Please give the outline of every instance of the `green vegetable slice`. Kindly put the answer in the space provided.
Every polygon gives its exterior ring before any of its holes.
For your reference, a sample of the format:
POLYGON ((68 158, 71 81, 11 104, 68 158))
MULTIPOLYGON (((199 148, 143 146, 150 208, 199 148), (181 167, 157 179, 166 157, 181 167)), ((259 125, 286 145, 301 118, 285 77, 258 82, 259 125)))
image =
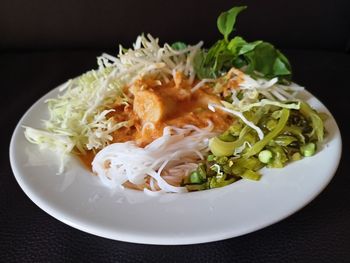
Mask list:
POLYGON ((241 176, 242 178, 256 181, 260 180, 261 176, 260 174, 252 170, 247 169, 241 176))
POLYGON ((285 108, 281 110, 281 116, 275 128, 269 133, 261 140, 255 144, 253 146, 248 152, 243 155, 243 157, 248 158, 258 153, 273 139, 282 131, 286 124, 288 120, 290 111, 289 110, 285 108))
POLYGON ((227 142, 222 140, 218 137, 215 137, 209 140, 209 147, 212 153, 216 156, 229 156, 233 155, 235 149, 241 146, 247 140, 246 136, 251 128, 247 126, 245 126, 241 131, 239 137, 236 141, 231 142, 227 142))
POLYGON ((311 136, 316 135, 318 141, 321 142, 323 141, 324 133, 324 127, 322 119, 320 117, 307 103, 303 102, 302 102, 300 106, 300 111, 303 115, 311 120, 313 130, 312 131, 311 136))

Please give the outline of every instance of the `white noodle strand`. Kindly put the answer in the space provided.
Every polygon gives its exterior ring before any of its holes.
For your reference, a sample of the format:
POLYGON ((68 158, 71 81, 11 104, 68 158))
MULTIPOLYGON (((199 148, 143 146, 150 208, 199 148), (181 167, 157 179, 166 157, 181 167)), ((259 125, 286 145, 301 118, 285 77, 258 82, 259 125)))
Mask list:
MULTIPOLYGON (((208 129, 213 127, 210 122, 206 129, 201 129, 192 125, 187 125, 181 128, 170 126, 164 128, 163 135, 144 148, 138 147, 134 142, 116 143, 109 145, 97 153, 92 163, 92 169, 99 177, 102 183, 112 188, 117 187, 128 181, 135 184, 140 185, 144 184, 148 176, 151 176, 150 186, 151 190, 155 190, 154 180, 160 189, 166 192, 174 192, 178 193, 187 191, 186 188, 170 185, 162 176, 162 172, 164 171, 176 171, 178 177, 180 173, 185 174, 193 165, 193 161, 199 161, 208 150, 208 139, 217 135, 208 129)), ((172 172, 166 172, 170 176, 172 172)))

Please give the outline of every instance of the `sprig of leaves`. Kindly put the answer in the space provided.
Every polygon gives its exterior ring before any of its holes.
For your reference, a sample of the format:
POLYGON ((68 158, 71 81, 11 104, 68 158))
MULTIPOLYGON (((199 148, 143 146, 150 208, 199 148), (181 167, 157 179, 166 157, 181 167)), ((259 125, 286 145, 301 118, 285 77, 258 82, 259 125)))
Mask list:
POLYGON ((199 78, 216 78, 228 71, 232 67, 240 68, 253 77, 263 77, 269 79, 278 77, 280 82, 288 82, 291 78, 292 73, 290 64, 287 58, 277 49, 272 44, 260 40, 252 42, 248 42, 239 36, 229 39, 230 34, 234 31, 235 22, 238 14, 247 8, 245 5, 238 7, 234 7, 227 11, 220 14, 217 20, 217 25, 219 30, 224 37, 223 39, 219 40, 208 50, 202 50, 195 59, 195 69, 199 78))
POLYGON ((220 33, 224 35, 224 39, 227 41, 230 34, 234 31, 234 27, 236 20, 237 15, 242 11, 248 7, 246 6, 241 6, 239 7, 234 7, 227 11, 222 13, 221 14, 218 18, 217 21, 217 26, 220 32, 220 33))

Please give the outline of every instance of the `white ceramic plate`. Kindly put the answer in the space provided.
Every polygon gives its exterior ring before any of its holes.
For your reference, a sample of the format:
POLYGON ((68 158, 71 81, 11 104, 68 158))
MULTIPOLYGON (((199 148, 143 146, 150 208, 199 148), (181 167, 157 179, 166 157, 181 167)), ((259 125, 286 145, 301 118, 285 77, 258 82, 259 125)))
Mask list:
MULTIPOLYGON (((166 194, 158 196, 149 196, 141 192, 127 189, 123 191, 107 189, 76 160, 72 158, 66 173, 58 175, 58 157, 50 151, 40 150, 38 146, 31 144, 24 138, 22 125, 41 128, 41 120, 46 119, 48 112, 44 101, 57 95, 59 89, 55 89, 42 98, 30 108, 17 125, 12 138, 10 148, 10 158, 13 171, 18 183, 31 200, 50 215, 71 226, 89 233, 112 239, 138 243, 157 244, 192 244, 220 240, 245 234, 262 228, 279 221, 292 214, 310 202, 325 188, 335 173, 341 156, 341 136, 334 118, 330 117, 325 124, 328 132, 325 143, 315 156, 293 163, 282 169, 264 169, 262 179, 258 182, 243 180, 223 188, 183 194, 166 194)), ((330 114, 323 104, 305 90, 302 95, 314 107, 320 111, 330 114)))

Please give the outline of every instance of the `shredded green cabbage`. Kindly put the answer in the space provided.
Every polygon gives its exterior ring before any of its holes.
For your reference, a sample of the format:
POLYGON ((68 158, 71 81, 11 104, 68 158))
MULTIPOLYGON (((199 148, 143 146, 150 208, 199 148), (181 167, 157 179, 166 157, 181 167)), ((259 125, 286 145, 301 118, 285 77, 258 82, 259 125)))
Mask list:
POLYGON ((63 171, 65 156, 69 153, 77 150, 83 154, 87 150, 100 149, 107 145, 113 139, 111 133, 122 127, 130 125, 129 121, 117 122, 112 117, 108 117, 108 114, 113 111, 113 107, 127 102, 126 98, 123 94, 120 83, 112 78, 112 68, 102 67, 98 70, 92 70, 75 79, 68 81, 60 90, 61 94, 56 98, 47 100, 48 107, 50 116, 49 120, 44 121, 45 130, 41 130, 28 127, 25 127, 25 135, 28 140, 43 147, 53 149, 61 154, 61 162, 60 171, 63 171))
POLYGON ((72 140, 67 135, 54 133, 46 131, 40 130, 25 126, 25 133, 24 131, 25 136, 31 143, 38 144, 41 148, 45 148, 54 149, 60 154, 60 165, 58 173, 62 173, 64 169, 64 165, 66 160, 67 154, 71 152, 74 148, 74 144, 72 140))

